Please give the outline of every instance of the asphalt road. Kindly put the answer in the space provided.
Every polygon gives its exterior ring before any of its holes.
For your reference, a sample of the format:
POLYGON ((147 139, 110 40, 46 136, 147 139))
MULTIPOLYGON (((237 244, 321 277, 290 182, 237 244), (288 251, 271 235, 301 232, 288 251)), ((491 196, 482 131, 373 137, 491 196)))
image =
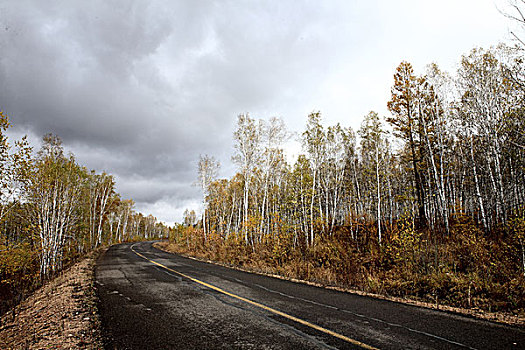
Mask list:
POLYGON ((151 242, 114 245, 97 261, 96 278, 97 290, 100 300, 100 308, 107 349, 353 349, 370 348, 393 349, 525 349, 525 330, 437 311, 325 289, 239 271, 197 261, 161 251, 153 247, 151 242))

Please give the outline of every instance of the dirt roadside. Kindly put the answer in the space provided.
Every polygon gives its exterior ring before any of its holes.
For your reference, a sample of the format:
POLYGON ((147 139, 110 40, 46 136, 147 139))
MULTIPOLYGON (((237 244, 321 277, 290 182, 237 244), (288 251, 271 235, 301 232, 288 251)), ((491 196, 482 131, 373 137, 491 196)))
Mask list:
POLYGON ((103 345, 101 336, 99 316, 97 310, 97 301, 93 286, 94 282, 94 268, 95 260, 103 251, 98 250, 79 262, 64 271, 57 277, 45 285, 17 306, 15 316, 11 311, 1 317, 0 330, 0 349, 102 349, 103 345))

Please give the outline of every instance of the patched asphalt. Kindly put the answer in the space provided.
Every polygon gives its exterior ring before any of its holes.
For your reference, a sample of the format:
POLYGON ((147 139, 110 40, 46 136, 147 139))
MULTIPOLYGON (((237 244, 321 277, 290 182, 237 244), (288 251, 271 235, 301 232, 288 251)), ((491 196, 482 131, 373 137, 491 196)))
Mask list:
POLYGON ((167 253, 153 247, 151 242, 114 245, 98 259, 96 271, 96 287, 100 302, 99 306, 107 349, 361 349, 357 342, 381 349, 525 349, 525 331, 519 328, 423 308, 341 292, 244 272, 167 253), (313 328, 309 324, 318 326, 354 341, 352 343, 313 328), (276 310, 305 322, 301 323, 270 311, 276 310), (220 291, 191 280, 187 276, 216 287, 220 291), (242 297, 267 307, 267 309, 245 302, 242 297), (168 268, 158 266, 138 255, 134 251, 168 268), (221 290, 239 297, 224 294, 221 290))

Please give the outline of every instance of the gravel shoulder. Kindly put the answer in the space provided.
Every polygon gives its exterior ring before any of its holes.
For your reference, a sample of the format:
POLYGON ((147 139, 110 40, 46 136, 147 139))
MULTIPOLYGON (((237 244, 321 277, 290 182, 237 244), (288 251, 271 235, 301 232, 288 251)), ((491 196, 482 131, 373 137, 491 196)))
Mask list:
POLYGON ((99 349, 103 348, 100 329, 100 323, 97 308, 97 300, 94 291, 94 266, 96 258, 101 252, 100 250, 90 254, 85 258, 64 271, 58 276, 36 291, 16 308, 14 313, 10 311, 1 317, 0 330, 0 349, 99 349))

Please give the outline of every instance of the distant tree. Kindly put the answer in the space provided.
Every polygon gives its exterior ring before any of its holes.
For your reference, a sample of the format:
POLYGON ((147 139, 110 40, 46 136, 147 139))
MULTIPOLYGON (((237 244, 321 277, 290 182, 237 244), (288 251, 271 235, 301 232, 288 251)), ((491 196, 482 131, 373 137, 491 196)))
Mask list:
POLYGON ((115 190, 114 191, 115 182, 112 176, 104 173, 97 175, 93 170, 87 180, 87 186, 88 192, 87 197, 89 201, 90 241, 93 248, 97 247, 102 244, 102 237, 105 220, 106 220, 110 211, 112 202, 116 199, 114 198, 115 190))
POLYGON ((435 191, 436 196, 432 196, 436 199, 439 215, 434 215, 442 218, 447 234, 449 233, 449 210, 451 206, 448 193, 445 172, 450 170, 451 157, 453 140, 451 136, 454 131, 452 121, 451 123, 453 96, 453 82, 450 76, 445 72, 441 71, 436 64, 432 64, 427 67, 427 70, 423 80, 422 95, 424 105, 422 110, 427 116, 422 119, 422 129, 427 151, 427 163, 430 164, 433 181, 429 181, 431 185, 430 191, 435 191))
MULTIPOLYGON (((309 156, 310 166, 313 174, 312 179, 312 183, 310 207, 310 242, 314 243, 314 223, 315 219, 314 214, 314 205, 315 199, 320 197, 317 194, 317 190, 319 179, 319 172, 324 161, 326 153, 326 135, 323 127, 321 123, 321 114, 317 112, 309 114, 307 122, 306 129, 303 133, 303 148, 309 156)), ((322 213, 321 207, 318 213, 322 213)))
POLYGON ((16 205, 18 199, 24 194, 23 190, 29 180, 29 174, 32 164, 32 148, 29 144, 25 136, 20 140, 15 142, 14 147, 10 145, 6 132, 10 125, 7 114, 0 110, 0 222, 9 214, 14 205, 16 205))
POLYGON ((326 130, 326 134, 325 159, 320 171, 319 178, 323 192, 324 202, 324 214, 328 232, 332 235, 337 220, 342 218, 340 211, 343 196, 346 173, 347 169, 347 159, 351 148, 353 130, 343 128, 339 123, 334 126, 329 126, 326 130))
POLYGON ((305 155, 299 155, 288 178, 291 201, 294 209, 294 222, 304 234, 304 240, 307 244, 309 242, 310 222, 311 215, 309 213, 312 195, 312 183, 313 181, 310 163, 305 155))
POLYGON ((381 212, 382 198, 381 193, 384 174, 383 167, 388 155, 386 136, 380 117, 376 112, 371 111, 364 119, 358 132, 361 139, 361 155, 364 166, 368 169, 367 173, 373 173, 376 180, 371 182, 371 189, 375 188, 376 200, 376 210, 378 237, 380 245, 382 240, 381 217, 381 212))
POLYGON ((194 210, 189 211, 187 208, 184 212, 183 217, 183 219, 184 225, 188 227, 193 226, 196 224, 197 220, 196 214, 194 210))
POLYGON ((282 145, 289 138, 289 134, 282 119, 274 117, 267 122, 261 121, 261 145, 263 148, 259 165, 261 170, 260 181, 262 188, 262 199, 260 207, 260 215, 261 219, 260 228, 261 233, 268 232, 270 204, 270 188, 272 183, 278 183, 282 173, 280 170, 283 164, 283 153, 282 145))
MULTIPOLYGON (((249 195, 252 181, 252 177, 261 157, 261 126, 257 124, 255 120, 250 118, 248 114, 242 114, 238 116, 237 123, 237 128, 234 134, 235 147, 236 151, 232 159, 240 168, 244 183, 243 190, 243 216, 242 221, 244 225, 247 222, 249 213, 249 195)), ((245 228, 244 233, 246 243, 249 243, 248 231, 245 228)))
POLYGON ((121 200, 117 208, 118 222, 117 231, 118 243, 125 241, 130 236, 128 232, 128 227, 133 211, 134 204, 133 200, 121 200))
POLYGON ((218 172, 220 168, 220 163, 212 156, 204 155, 200 155, 198 166, 198 170, 199 184, 203 193, 203 224, 204 236, 206 240, 207 234, 207 225, 206 214, 208 203, 208 196, 210 192, 210 186, 217 176, 218 172))
POLYGON ((470 161, 475 182, 476 194, 485 230, 490 225, 487 210, 494 210, 496 217, 505 221, 508 215, 508 211, 505 203, 509 201, 509 196, 505 193, 508 186, 505 170, 508 166, 516 168, 517 164, 505 164, 515 159, 506 157, 504 150, 512 146, 509 142, 507 127, 512 121, 508 120, 513 117, 516 107, 523 104, 523 92, 518 89, 508 75, 508 71, 504 63, 501 49, 492 50, 474 49, 469 55, 463 56, 459 70, 457 82, 461 97, 459 119, 463 126, 463 133, 469 144, 470 161), (476 154, 483 147, 483 155, 476 154))

